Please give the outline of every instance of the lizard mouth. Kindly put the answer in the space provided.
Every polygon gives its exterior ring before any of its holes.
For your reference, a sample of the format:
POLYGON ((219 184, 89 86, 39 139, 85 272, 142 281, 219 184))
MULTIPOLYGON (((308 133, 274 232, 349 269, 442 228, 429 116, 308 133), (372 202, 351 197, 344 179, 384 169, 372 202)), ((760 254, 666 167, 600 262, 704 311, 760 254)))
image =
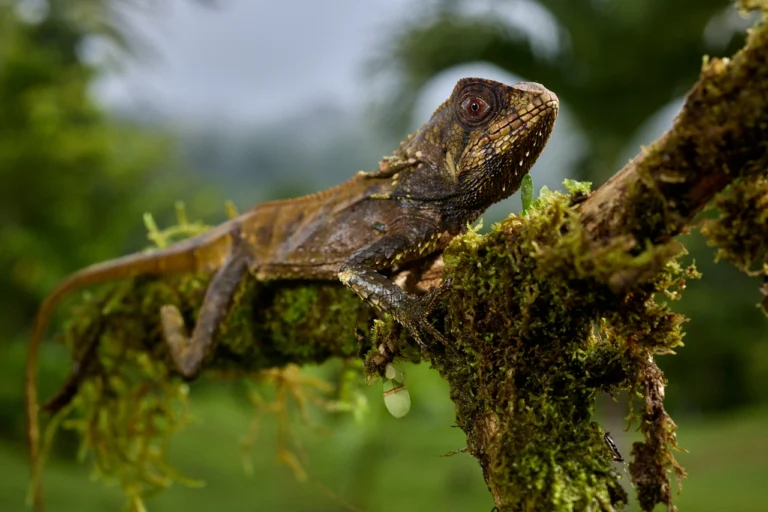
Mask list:
POLYGON ((529 103, 521 108, 511 107, 506 116, 489 126, 488 138, 497 155, 504 154, 512 166, 516 167, 515 174, 524 175, 531 167, 543 149, 552 131, 559 109, 559 101, 556 95, 539 84, 531 83, 516 84, 514 89, 528 91, 532 96, 529 103))
POLYGON ((508 113, 490 125, 488 129, 488 142, 498 149, 502 149, 505 143, 524 135, 526 131, 533 132, 541 132, 543 125, 547 127, 547 136, 553 124, 559 110, 559 101, 556 95, 539 84, 524 83, 516 85, 515 89, 530 90, 520 85, 535 86, 541 94, 534 96, 528 104, 519 109, 511 107, 508 113))

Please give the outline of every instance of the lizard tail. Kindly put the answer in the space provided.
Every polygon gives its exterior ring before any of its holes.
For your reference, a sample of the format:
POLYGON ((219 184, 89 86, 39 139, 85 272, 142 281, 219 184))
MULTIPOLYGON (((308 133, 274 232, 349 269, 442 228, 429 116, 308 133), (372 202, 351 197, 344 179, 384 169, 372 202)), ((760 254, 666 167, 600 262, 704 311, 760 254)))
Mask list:
POLYGON ((194 238, 177 243, 165 249, 131 255, 90 266, 71 275, 58 285, 45 299, 39 308, 35 318, 33 331, 29 341, 25 383, 26 397, 25 401, 29 452, 31 467, 31 483, 29 499, 32 508, 37 512, 43 512, 41 477, 40 444, 40 430, 38 421, 37 366, 40 345, 53 311, 60 301, 73 292, 83 287, 108 281, 144 275, 159 275, 215 269, 223 263, 229 251, 233 229, 230 223, 225 223, 207 233, 194 238))

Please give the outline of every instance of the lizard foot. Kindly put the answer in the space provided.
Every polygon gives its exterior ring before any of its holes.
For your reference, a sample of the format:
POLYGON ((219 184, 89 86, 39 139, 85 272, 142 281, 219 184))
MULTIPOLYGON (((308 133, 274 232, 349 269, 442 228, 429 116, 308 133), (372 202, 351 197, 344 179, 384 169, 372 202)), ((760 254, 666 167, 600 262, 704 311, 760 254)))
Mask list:
POLYGON ((432 324, 428 319, 429 315, 434 309, 438 301, 451 288, 451 280, 446 280, 430 292, 417 300, 413 307, 406 310, 398 319, 406 328, 417 343, 423 349, 427 349, 424 338, 432 338, 437 339, 443 346, 450 346, 450 340, 436 328, 432 324))
POLYGON ((189 378, 193 377, 196 373, 196 369, 189 357, 191 344, 184 320, 178 308, 173 305, 163 305, 160 310, 163 335, 167 344, 172 359, 174 364, 178 370, 184 377, 189 378))
MULTIPOLYGON (((425 339, 436 339, 446 346, 450 346, 449 340, 428 321, 428 317, 440 296, 450 288, 450 281, 446 281, 424 297, 417 297, 406 292, 386 277, 360 263, 351 261, 342 265, 338 275, 340 282, 355 291, 360 297, 381 312, 390 313, 396 321, 406 329, 422 350, 428 348, 425 339)), ((381 251, 390 251, 393 249, 385 244, 390 239, 383 239, 366 249, 361 253, 381 251)))
POLYGON ((437 301, 443 297, 447 292, 451 290, 452 284, 452 279, 450 278, 444 280, 436 287, 424 296, 423 299, 425 303, 425 314, 429 315, 436 305, 437 301))

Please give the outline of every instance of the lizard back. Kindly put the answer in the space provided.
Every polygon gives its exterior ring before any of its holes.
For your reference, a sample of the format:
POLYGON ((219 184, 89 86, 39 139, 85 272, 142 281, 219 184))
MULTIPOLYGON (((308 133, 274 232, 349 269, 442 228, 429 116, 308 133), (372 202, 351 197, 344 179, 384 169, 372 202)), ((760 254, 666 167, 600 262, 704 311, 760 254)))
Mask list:
MULTIPOLYGON (((357 175, 343 184, 323 192, 294 199, 268 202, 255 206, 241 218, 241 230, 253 257, 251 268, 260 280, 285 279, 336 279, 340 265, 357 251, 397 231, 402 220, 414 218, 414 207, 390 197, 394 188, 392 179, 357 175)), ((425 216, 425 223, 431 226, 437 223, 425 216)), ((435 242, 433 251, 441 244, 435 242)))

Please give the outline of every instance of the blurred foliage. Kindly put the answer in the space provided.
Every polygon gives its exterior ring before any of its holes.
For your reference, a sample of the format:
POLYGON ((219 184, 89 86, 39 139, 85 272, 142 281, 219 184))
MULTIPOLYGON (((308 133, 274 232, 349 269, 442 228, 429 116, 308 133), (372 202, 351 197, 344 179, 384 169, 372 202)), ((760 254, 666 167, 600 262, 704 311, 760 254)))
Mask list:
MULTIPOLYGON (((203 392, 194 391, 190 412, 200 420, 175 437, 169 462, 191 477, 205 481, 203 490, 175 485, 146 501, 150 512, 225 510, 231 512, 277 511, 312 512, 347 511, 326 490, 365 512, 393 511, 491 511, 494 506, 476 461, 465 453, 450 454, 464 446, 466 436, 457 428, 450 428, 456 415, 446 382, 424 365, 404 365, 415 407, 405 418, 396 421, 380 404, 381 386, 364 389, 371 407, 361 422, 349 421, 349 416, 313 416, 310 427, 294 421, 309 459, 307 483, 297 482, 291 470, 279 462, 275 455, 279 433, 278 418, 271 415, 263 418, 250 462, 252 473, 245 473, 239 455, 253 412, 244 401, 244 383, 218 381, 203 392)), ((765 442, 765 426, 768 422, 768 407, 685 423, 679 432, 679 443, 691 452, 679 454, 680 462, 691 472, 677 503, 681 511, 710 512, 764 512, 768 498, 768 447, 765 442)), ((119 511, 124 501, 120 488, 89 480, 90 466, 56 458, 48 465, 45 478, 49 509, 55 512, 119 511)), ((0 443, 0 510, 20 511, 27 479, 25 454, 0 443)), ((625 458, 640 434, 624 431, 620 422, 611 427, 611 433, 625 458)), ((614 466, 623 475, 622 465, 614 466)), ((315 376, 318 369, 308 369, 315 376)))
MULTIPOLYGON (((416 407, 404 419, 394 419, 382 405, 382 384, 367 387, 357 378, 354 391, 360 386, 371 409, 356 422, 350 414, 328 414, 312 404, 307 424, 300 419, 300 409, 291 406, 291 428, 295 431, 286 436, 280 415, 266 409, 278 395, 272 384, 252 382, 241 378, 230 381, 218 379, 204 389, 193 385, 190 408, 196 422, 173 438, 169 462, 186 476, 206 482, 202 490, 175 485, 145 500, 149 512, 226 510, 234 512, 273 511, 319 512, 360 511, 490 511, 493 505, 476 461, 464 453, 441 457, 463 447, 466 438, 459 428, 450 428, 456 417, 446 381, 425 365, 404 365, 416 407), (296 451, 307 477, 305 482, 298 481, 286 449, 296 451), (294 433, 302 445, 293 446, 294 433), (257 421, 255 436, 249 425, 257 421), (253 401, 256 391, 262 398, 253 401), (357 508, 344 507, 343 501, 357 508)), ((45 478, 48 509, 55 511, 118 511, 125 502, 120 487, 89 481, 90 465, 58 457, 46 465, 45 478)), ((0 510, 22 510, 23 493, 28 480, 25 456, 0 443, 0 510)), ((321 367, 304 367, 301 375, 338 382, 344 369, 340 360, 321 367)), ((345 399, 341 394, 333 400, 345 399)))
MULTIPOLYGON (((588 142, 576 177, 600 184, 625 163, 620 159, 639 128, 661 109, 686 92, 698 76, 703 54, 730 55, 744 42, 742 29, 746 24, 728 0, 649 0, 644 2, 579 0, 501 1, 440 0, 411 15, 408 21, 398 27, 385 51, 372 62, 381 80, 395 83, 386 111, 397 120, 404 120, 422 86, 445 69, 483 60, 525 79, 541 82, 557 94, 588 142), (538 23, 524 26, 508 13, 515 7, 529 12, 538 23), (531 37, 532 25, 542 31, 541 37, 531 37)), ((679 349, 679 355, 659 360, 669 379, 669 405, 672 410, 694 412, 728 409, 768 398, 762 391, 768 375, 768 349, 765 318, 754 306, 761 298, 754 283, 727 264, 713 264, 714 252, 706 247, 702 237, 694 234, 683 241, 705 277, 694 284, 676 309, 693 318, 685 327, 687 347, 679 349)))
MULTIPOLYGON (((21 387, 24 351, 21 343, 29 329, 35 311, 42 297, 67 273, 91 263, 119 255, 130 247, 137 247, 142 233, 141 216, 144 211, 171 212, 173 200, 182 194, 181 177, 173 174, 174 166, 168 157, 171 138, 148 127, 138 127, 111 118, 92 100, 89 89, 100 68, 83 61, 83 46, 96 28, 66 8, 71 2, 52 2, 0 2, 0 224, 0 290, 0 369, 0 431, 21 436, 21 387), (41 11, 30 11, 29 4, 48 7, 41 11)), ((56 364, 60 372, 66 371, 66 365, 56 364)), ((95 9, 98 2, 83 2, 95 9)))

